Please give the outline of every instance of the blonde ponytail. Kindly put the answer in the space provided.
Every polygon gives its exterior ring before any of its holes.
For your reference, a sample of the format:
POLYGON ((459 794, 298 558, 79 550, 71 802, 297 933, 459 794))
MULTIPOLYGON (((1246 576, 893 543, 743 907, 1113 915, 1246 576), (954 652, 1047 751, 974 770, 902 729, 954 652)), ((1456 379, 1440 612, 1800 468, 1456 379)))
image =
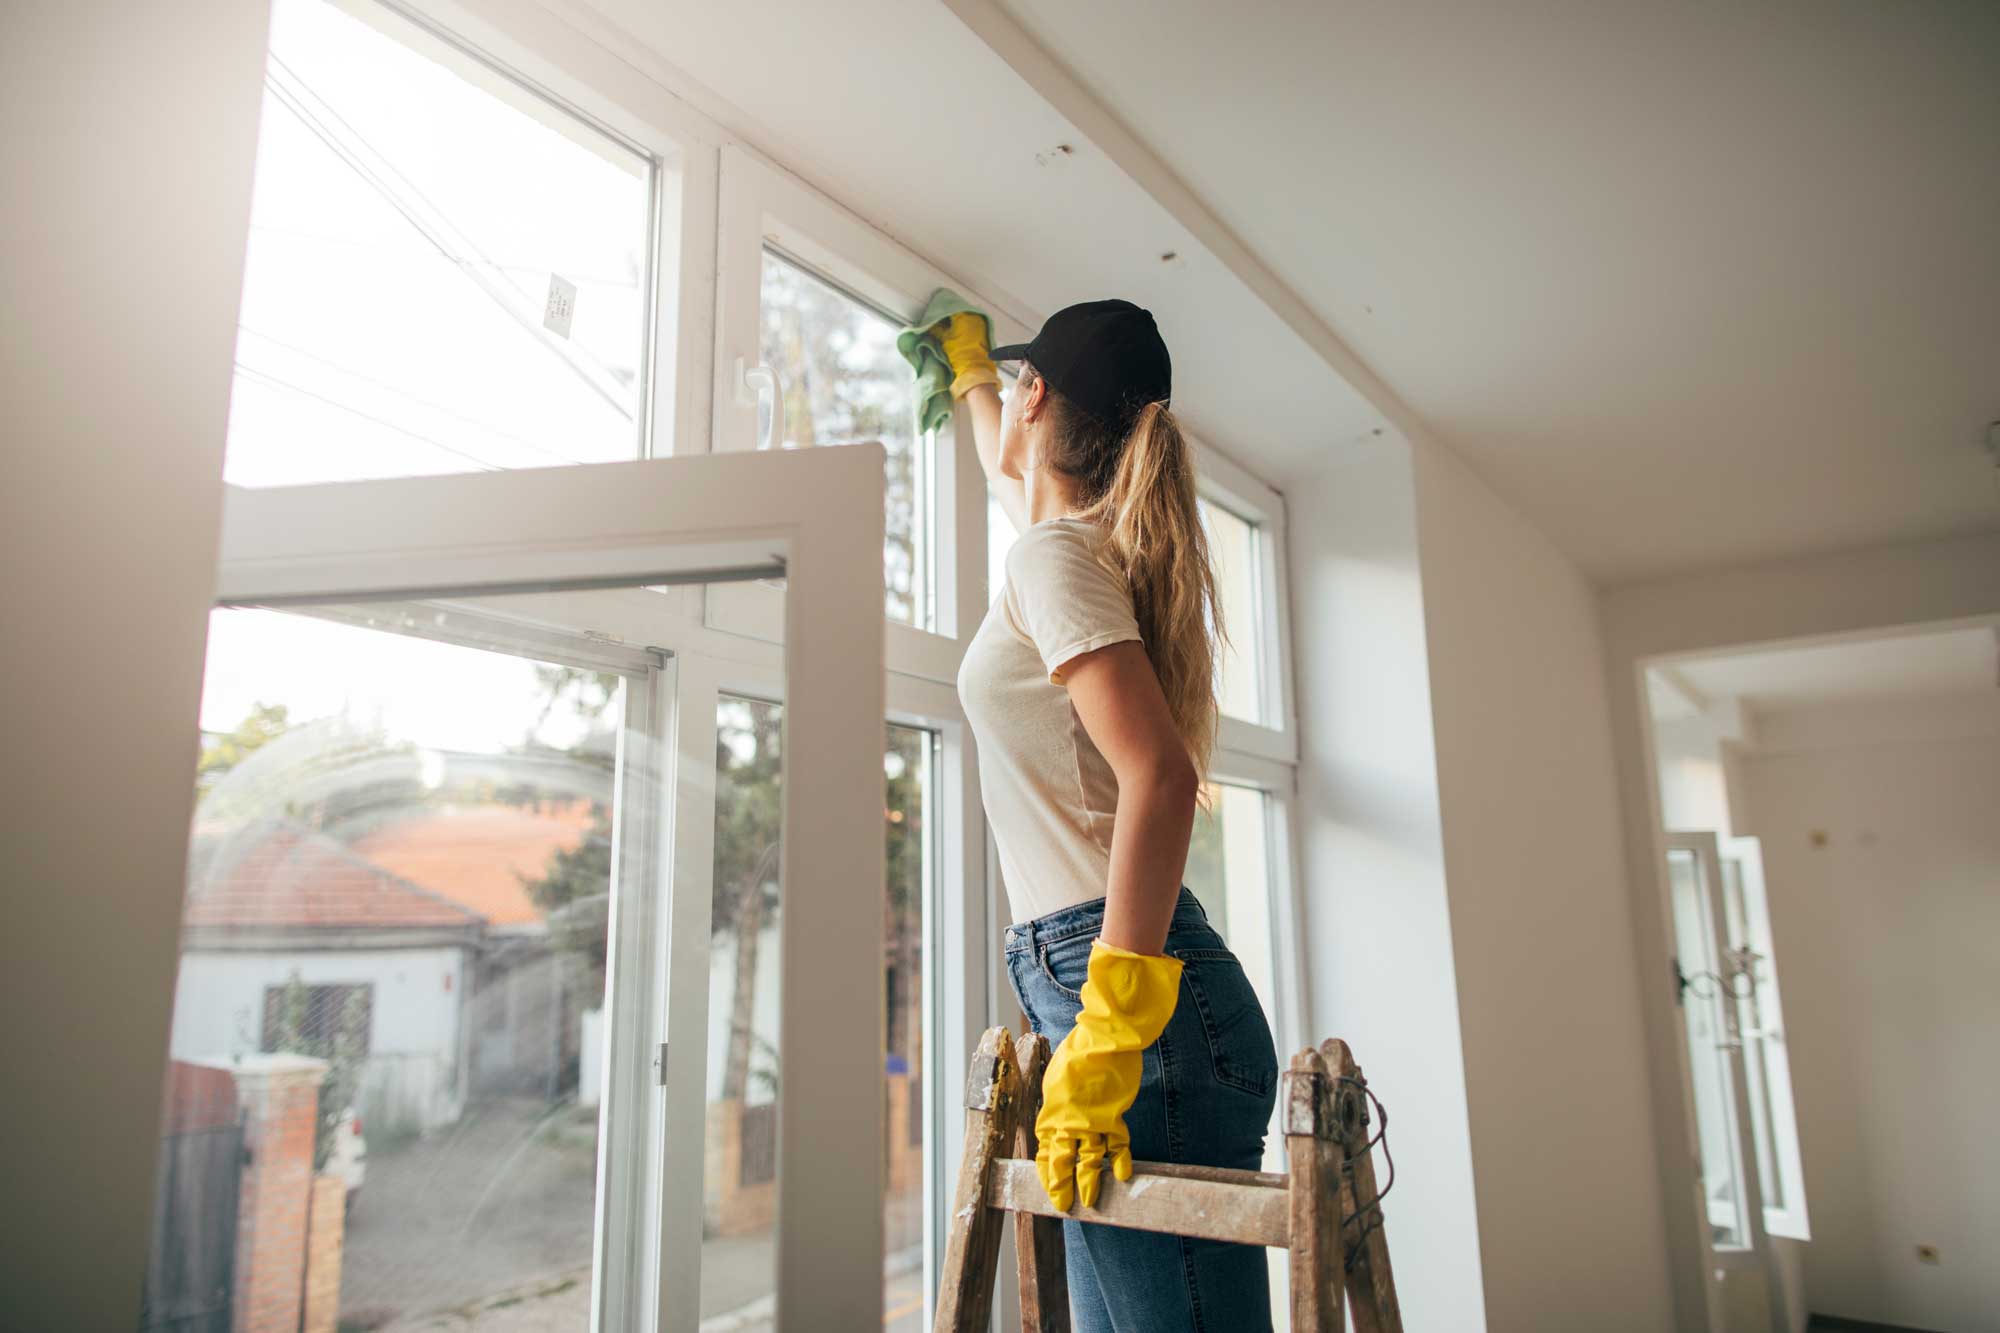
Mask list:
POLYGON ((1097 492, 1074 516, 1103 524, 1109 536, 1099 547, 1099 559, 1128 582, 1145 646, 1174 721, 1204 786, 1217 729, 1216 664, 1221 645, 1227 642, 1205 530, 1198 506, 1192 453, 1166 404, 1158 401, 1142 407, 1124 439, 1093 443, 1089 427, 1058 429, 1057 466, 1086 480, 1086 493, 1097 492))

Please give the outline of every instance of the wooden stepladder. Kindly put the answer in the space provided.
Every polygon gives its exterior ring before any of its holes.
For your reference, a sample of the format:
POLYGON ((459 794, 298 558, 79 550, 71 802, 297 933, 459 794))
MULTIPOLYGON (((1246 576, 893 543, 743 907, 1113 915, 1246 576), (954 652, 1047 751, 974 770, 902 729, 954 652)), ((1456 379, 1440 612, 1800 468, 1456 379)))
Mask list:
MULTIPOLYGON (((1295 1055, 1283 1076, 1280 1099, 1289 1170, 1283 1174, 1135 1161, 1132 1181, 1119 1183, 1106 1172, 1098 1205, 1071 1213, 1077 1220, 1289 1250, 1292 1330, 1337 1333, 1343 1328, 1343 1293, 1357 1333, 1402 1333, 1372 1157, 1370 1093, 1346 1043, 1335 1038, 1295 1055)), ((997 1027, 985 1032, 967 1077, 965 1149, 955 1191, 936 1320, 938 1333, 983 1333, 989 1326, 1005 1214, 1014 1214, 1022 1329, 1028 1333, 1069 1333, 1062 1222, 1036 1175, 1034 1126, 1049 1049, 1046 1039, 997 1027)))

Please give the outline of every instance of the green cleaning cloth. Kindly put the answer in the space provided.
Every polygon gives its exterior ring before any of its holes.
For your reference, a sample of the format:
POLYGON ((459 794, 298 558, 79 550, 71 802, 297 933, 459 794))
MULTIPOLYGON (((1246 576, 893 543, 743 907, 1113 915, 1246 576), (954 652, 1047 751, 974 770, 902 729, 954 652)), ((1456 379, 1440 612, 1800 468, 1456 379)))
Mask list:
POLYGON ((898 351, 912 367, 915 377, 916 404, 920 433, 927 433, 940 428, 949 421, 953 404, 950 389, 954 374, 938 340, 930 331, 934 325, 959 313, 973 314, 986 322, 989 348, 992 340, 991 318, 951 290, 940 288, 933 293, 915 324, 902 330, 895 339, 898 351))

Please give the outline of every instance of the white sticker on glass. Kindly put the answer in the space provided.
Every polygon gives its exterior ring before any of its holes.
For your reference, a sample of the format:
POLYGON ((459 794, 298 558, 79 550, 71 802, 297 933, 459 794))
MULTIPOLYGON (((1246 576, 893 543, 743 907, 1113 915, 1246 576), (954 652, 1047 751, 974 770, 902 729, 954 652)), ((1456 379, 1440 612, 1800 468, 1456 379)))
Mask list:
POLYGON ((575 303, 578 290, 575 284, 557 275, 551 274, 543 323, 547 329, 566 339, 570 336, 575 303))

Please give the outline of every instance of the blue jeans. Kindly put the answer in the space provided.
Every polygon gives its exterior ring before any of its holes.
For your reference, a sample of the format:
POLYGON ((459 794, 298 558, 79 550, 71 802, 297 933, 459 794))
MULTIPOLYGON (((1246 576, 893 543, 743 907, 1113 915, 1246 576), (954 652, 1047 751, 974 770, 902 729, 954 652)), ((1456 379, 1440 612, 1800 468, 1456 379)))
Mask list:
MULTIPOLYGON (((1139 1093, 1125 1117, 1135 1159, 1259 1170, 1276 1097, 1278 1061, 1269 1024, 1246 975, 1189 890, 1181 888, 1163 951, 1183 961, 1180 993, 1173 1016, 1159 1041, 1144 1052, 1139 1093)), ((1071 1321, 1075 1333, 1170 1333, 1174 1330, 1265 1333, 1272 1328, 1266 1251, 1259 1248, 1064 1220, 1071 1321)), ((1079 1012, 1091 945, 1102 929, 1104 898, 1007 927, 1006 957, 1011 984, 1033 1029, 1055 1046, 1071 1031, 1079 1012)))

